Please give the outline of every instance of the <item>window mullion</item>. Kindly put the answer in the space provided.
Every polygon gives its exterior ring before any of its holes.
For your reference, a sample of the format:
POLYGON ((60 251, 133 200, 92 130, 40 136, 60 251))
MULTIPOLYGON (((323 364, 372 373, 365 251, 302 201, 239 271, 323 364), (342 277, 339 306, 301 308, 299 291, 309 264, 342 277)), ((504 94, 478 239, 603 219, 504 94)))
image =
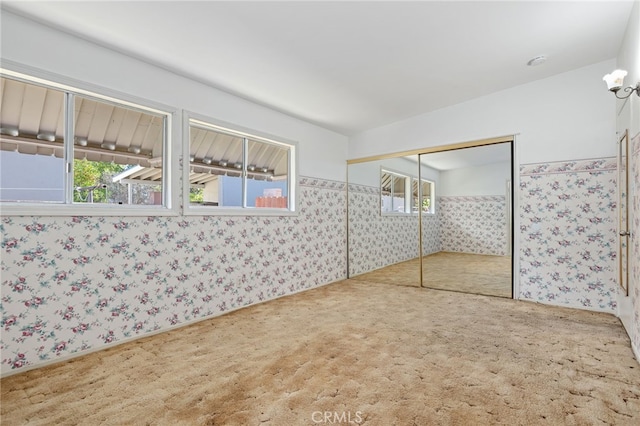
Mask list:
POLYGON ((248 150, 248 144, 249 142, 248 138, 243 138, 243 146, 242 175, 241 173, 242 179, 242 207, 247 209, 247 172, 248 150))
POLYGON ((75 96, 73 93, 65 92, 64 100, 65 99, 64 121, 65 125, 64 132, 64 145, 65 171, 65 176, 64 180, 65 188, 65 203, 69 204, 73 203, 74 179, 74 150, 75 128, 74 124, 75 118, 74 114, 75 108, 75 96))
POLYGON ((404 212, 407 213, 411 213, 412 193, 412 180, 410 176, 405 177, 405 189, 404 208, 404 212))
MULTIPOLYGON (((294 201, 292 201, 295 191, 293 187, 293 183, 294 179, 289 178, 287 190, 287 209, 292 210, 292 208, 294 201)), ((292 151, 290 148, 287 153, 287 173, 289 177, 293 176, 292 174, 291 165, 293 164, 292 159, 292 151)))
POLYGON ((390 181, 390 190, 391 212, 393 213, 395 210, 395 175, 391 174, 390 181))

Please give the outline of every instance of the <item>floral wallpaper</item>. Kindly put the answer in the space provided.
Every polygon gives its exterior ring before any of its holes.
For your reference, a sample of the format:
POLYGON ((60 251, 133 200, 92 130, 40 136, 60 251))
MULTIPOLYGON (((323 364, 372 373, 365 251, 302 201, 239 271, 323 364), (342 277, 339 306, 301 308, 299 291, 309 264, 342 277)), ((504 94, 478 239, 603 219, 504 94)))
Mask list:
MULTIPOLYGON (((371 271, 385 266, 418 257, 418 215, 380 215, 380 188, 361 185, 349 185, 349 272, 351 276, 371 271)), ((423 247, 423 256, 441 251, 455 251, 488 254, 507 254, 507 234, 505 197, 436 197, 436 215, 423 215, 422 229, 423 247)))
POLYGON ((418 257, 419 253, 419 232, 417 215, 380 215, 380 195, 379 188, 362 185, 351 185, 349 187, 349 216, 348 220, 349 232, 349 277, 371 271, 388 265, 418 257))
POLYGON ((497 255, 508 255, 508 235, 506 202, 504 196, 442 196, 438 198, 440 238, 440 247, 442 251, 497 255))
MULTIPOLYGON (((349 185, 349 218, 346 224, 346 183, 304 177, 300 178, 299 215, 278 217, 234 216, 154 217, 3 217, 0 224, 1 286, 0 314, 2 330, 0 342, 3 376, 26 366, 33 366, 148 333, 346 278, 346 226, 350 232, 349 273, 354 275, 418 256, 417 216, 383 216, 379 215, 379 188, 349 185)), ((616 312, 617 263, 615 159, 606 159, 523 165, 520 169, 520 275, 521 298, 544 303, 616 312)), ((487 209, 499 210, 504 199, 468 200, 439 197, 435 215, 423 217, 424 254, 441 251, 444 239, 442 225, 448 221, 440 216, 452 208, 475 202, 485 203, 487 209)), ((633 221, 631 231, 640 236, 640 134, 632 140, 631 176, 633 221)), ((632 344, 640 353, 640 263, 632 264, 631 295, 635 311, 632 344)), ((640 259, 640 238, 632 241, 630 258, 640 259)))
MULTIPOLYGON (((427 255, 441 251, 440 244, 440 229, 437 214, 423 214, 422 219, 422 241, 423 245, 422 254, 427 255)), ((438 211, 436 203, 436 212, 438 211)))
POLYGON ((520 253, 520 298, 546 303, 616 313, 617 277, 617 222, 616 199, 616 158, 523 165, 520 168, 520 253))
POLYGON ((630 170, 631 172, 629 185, 631 198, 629 199, 631 210, 631 219, 630 228, 632 235, 630 246, 630 271, 629 294, 632 299, 633 313, 633 327, 630 331, 630 337, 635 350, 636 355, 640 354, 640 132, 630 140, 631 153, 630 160, 630 170))
POLYGON ((2 374, 56 359, 190 321, 221 314, 227 311, 346 278, 346 183, 302 177, 299 183, 299 215, 278 217, 237 216, 157 217, 3 217, 0 225, 2 278, 0 313, 2 330, 0 345, 2 356, 2 374))

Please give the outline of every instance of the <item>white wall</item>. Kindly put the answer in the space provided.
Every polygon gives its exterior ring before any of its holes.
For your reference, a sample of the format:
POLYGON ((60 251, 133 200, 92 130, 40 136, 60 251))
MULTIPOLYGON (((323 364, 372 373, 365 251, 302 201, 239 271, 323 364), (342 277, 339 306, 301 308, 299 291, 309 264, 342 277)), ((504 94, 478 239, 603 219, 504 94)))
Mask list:
MULTIPOLYGON (((402 173, 417 178, 418 173, 416 160, 415 162, 402 157, 379 160, 352 164, 348 165, 348 178, 350 184, 363 185, 380 188, 380 169, 383 167, 390 171, 402 173)), ((421 172, 421 178, 433 181, 438 181, 440 173, 438 171, 423 165, 421 172)))
POLYGON ((437 189, 438 195, 443 196, 475 196, 506 195, 506 181, 511 178, 511 164, 508 162, 501 162, 492 164, 441 171, 440 176, 439 189, 437 189))
POLYGON ((1 20, 1 53, 4 67, 7 60, 82 82, 85 87, 97 86, 196 113, 283 138, 299 142, 299 171, 302 175, 342 181, 346 179, 345 159, 348 139, 344 136, 256 104, 109 49, 2 10, 1 20))
POLYGON ((548 78, 495 93, 470 101, 364 132, 350 138, 348 158, 358 158, 388 153, 516 134, 516 145, 520 163, 532 163, 573 159, 601 158, 615 155, 615 144, 607 144, 602 141, 614 141, 615 129, 615 101, 607 91, 602 76, 616 67, 613 59, 548 78), (394 140, 393 145, 389 145, 388 140, 394 140))

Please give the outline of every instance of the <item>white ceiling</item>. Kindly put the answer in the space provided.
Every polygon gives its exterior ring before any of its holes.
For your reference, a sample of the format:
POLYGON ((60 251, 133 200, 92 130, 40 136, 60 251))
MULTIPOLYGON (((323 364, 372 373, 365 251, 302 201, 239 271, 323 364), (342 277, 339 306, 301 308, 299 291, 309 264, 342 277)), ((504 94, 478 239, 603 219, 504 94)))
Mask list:
POLYGON ((29 2, 2 1, 2 7, 158 65, 245 98, 343 134, 349 135, 504 89, 616 57, 634 1, 542 1, 309 2, 118 1, 98 2, 29 2), (538 67, 526 67, 527 60, 539 55, 548 55, 548 62, 538 67))

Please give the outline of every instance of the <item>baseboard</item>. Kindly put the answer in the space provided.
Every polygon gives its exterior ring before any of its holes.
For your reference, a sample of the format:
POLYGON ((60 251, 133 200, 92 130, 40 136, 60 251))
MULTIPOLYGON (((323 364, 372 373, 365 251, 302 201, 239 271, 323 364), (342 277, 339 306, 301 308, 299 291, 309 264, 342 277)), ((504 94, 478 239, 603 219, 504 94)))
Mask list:
POLYGON ((524 302, 534 303, 549 306, 586 311, 592 312, 609 314, 617 317, 616 311, 607 310, 595 307, 596 308, 590 308, 578 306, 565 305, 561 304, 544 302, 531 299, 521 298, 516 299, 516 300, 524 302))

